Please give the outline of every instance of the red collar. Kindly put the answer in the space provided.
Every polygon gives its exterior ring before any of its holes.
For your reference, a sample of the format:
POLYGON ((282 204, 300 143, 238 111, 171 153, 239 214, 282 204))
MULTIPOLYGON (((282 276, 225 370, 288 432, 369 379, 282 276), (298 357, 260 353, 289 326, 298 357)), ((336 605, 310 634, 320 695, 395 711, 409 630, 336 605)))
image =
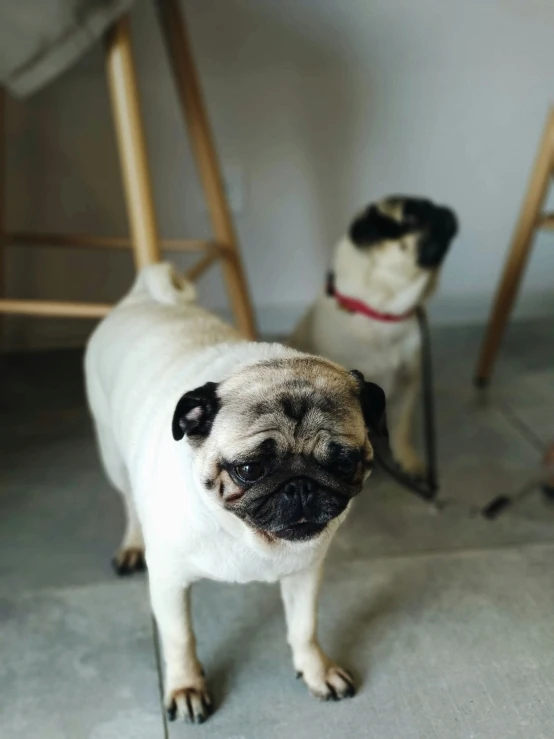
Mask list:
POLYGON ((414 309, 402 314, 392 314, 379 312, 360 300, 346 296, 337 291, 335 287, 334 275, 331 271, 328 276, 326 288, 326 294, 335 299, 339 306, 349 312, 363 315, 371 319, 387 323, 400 322, 413 317, 415 313, 414 309))

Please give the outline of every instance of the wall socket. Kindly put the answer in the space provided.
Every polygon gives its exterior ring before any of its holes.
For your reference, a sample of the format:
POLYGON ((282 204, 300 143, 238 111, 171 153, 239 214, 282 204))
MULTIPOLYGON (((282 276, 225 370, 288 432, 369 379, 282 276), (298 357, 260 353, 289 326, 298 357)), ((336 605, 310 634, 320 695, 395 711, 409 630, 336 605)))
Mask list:
MULTIPOLYGON (((242 166, 238 164, 228 164, 223 167, 222 173, 224 186, 230 210, 237 215, 243 213, 246 209, 246 192, 244 170, 242 166)), ((205 214, 208 210, 206 201, 201 189, 198 195, 198 209, 205 214)))

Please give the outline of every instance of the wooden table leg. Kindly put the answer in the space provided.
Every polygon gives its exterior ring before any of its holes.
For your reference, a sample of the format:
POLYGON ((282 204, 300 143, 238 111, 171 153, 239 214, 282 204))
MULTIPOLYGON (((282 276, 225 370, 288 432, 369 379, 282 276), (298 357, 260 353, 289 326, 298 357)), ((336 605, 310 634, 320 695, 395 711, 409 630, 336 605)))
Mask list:
POLYGON ((232 220, 224 189, 218 160, 205 107, 179 0, 157 0, 156 4, 181 104, 217 241, 226 247, 228 255, 223 261, 223 269, 231 304, 238 327, 246 337, 254 339, 256 334, 255 322, 247 284, 232 220))
POLYGON ((488 384, 492 370, 500 345, 517 293, 530 252, 535 229, 545 200, 553 166, 554 150, 554 108, 550 111, 531 177, 513 237, 509 253, 499 285, 483 343, 475 375, 475 382, 478 387, 483 387, 488 384))
POLYGON ((151 263, 160 261, 160 248, 146 147, 132 50, 129 18, 125 16, 116 22, 107 34, 106 53, 106 67, 120 160, 128 215, 136 265, 137 269, 151 263))

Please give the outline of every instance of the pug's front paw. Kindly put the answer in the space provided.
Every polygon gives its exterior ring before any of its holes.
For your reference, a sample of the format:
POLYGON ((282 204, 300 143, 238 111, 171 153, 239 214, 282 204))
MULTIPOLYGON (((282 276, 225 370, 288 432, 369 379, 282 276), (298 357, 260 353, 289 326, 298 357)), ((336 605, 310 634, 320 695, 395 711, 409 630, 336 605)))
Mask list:
POLYGON ((347 671, 331 662, 327 659, 322 657, 318 658, 315 657, 310 660, 306 661, 302 670, 297 671, 297 677, 301 677, 313 695, 320 700, 340 700, 354 696, 356 691, 353 679, 347 671))
POLYGON ((201 724, 210 716, 213 710, 212 701, 208 691, 204 678, 200 677, 188 684, 168 691, 165 702, 167 716, 169 721, 174 721, 180 719, 190 723, 201 724))

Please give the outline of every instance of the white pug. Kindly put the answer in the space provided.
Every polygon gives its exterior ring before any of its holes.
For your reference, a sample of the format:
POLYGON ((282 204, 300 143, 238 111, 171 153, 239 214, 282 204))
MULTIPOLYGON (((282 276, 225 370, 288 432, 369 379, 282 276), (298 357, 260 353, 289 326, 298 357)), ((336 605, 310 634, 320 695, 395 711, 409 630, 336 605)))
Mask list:
POLYGON ((419 390, 420 364, 420 336, 415 312, 433 292, 442 262, 450 244, 457 232, 457 220, 451 209, 436 206, 428 200, 405 197, 389 197, 367 207, 354 221, 336 248, 333 272, 328 285, 298 325, 289 342, 293 347, 328 358, 345 366, 358 366, 365 377, 377 383, 384 389, 387 399, 387 419, 390 435, 390 446, 396 461, 410 474, 421 475, 425 469, 414 447, 412 439, 414 409, 419 390))
POLYGON ((378 427, 384 414, 384 392, 356 372, 281 345, 246 342, 229 327, 194 303, 194 290, 165 263, 143 269, 130 292, 97 327, 88 344, 85 361, 87 393, 106 474, 125 502, 128 526, 114 565, 121 575, 143 568, 148 563, 151 602, 161 637, 165 661, 165 700, 169 717, 202 722, 211 711, 211 702, 195 645, 189 606, 189 587, 200 578, 243 583, 255 580, 280 582, 294 664, 313 694, 321 698, 341 699, 355 693, 351 677, 323 653, 316 636, 316 602, 323 558, 334 534, 371 470, 373 454, 367 431, 378 427))

